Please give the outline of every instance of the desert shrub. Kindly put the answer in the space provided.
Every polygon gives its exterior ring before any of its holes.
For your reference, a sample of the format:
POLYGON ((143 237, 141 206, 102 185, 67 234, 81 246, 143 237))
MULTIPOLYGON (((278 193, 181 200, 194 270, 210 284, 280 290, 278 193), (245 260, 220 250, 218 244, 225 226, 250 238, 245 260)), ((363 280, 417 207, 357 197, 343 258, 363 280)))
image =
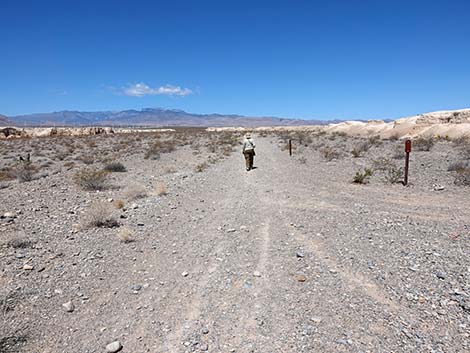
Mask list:
POLYGON ((399 134, 397 133, 393 133, 395 134, 391 134, 388 138, 388 140, 393 141, 397 141, 399 138, 399 134))
POLYGON ((453 142, 454 146, 458 147, 465 146, 470 144, 470 135, 466 134, 468 135, 463 135, 458 137, 458 138, 453 139, 453 142))
POLYGON ((196 165, 195 170, 197 172, 202 172, 206 169, 208 168, 208 164, 205 162, 201 163, 200 163, 196 165))
POLYGON ((127 200, 134 200, 147 197, 148 193, 146 187, 140 184, 131 184, 126 187, 123 192, 123 197, 127 200))
POLYGON ((135 239, 133 233, 129 228, 125 227, 121 228, 117 234, 118 237, 121 242, 125 243, 129 243, 135 241, 135 239))
POLYGON ((95 158, 93 156, 89 155, 84 155, 86 156, 82 156, 78 159, 81 161, 86 165, 91 165, 95 162, 95 158))
POLYGON ((108 185, 108 172, 103 170, 86 168, 79 171, 75 174, 73 178, 76 184, 81 188, 85 190, 101 190, 105 189, 108 185))
POLYGON ((373 161, 373 166, 374 170, 380 171, 384 171, 395 165, 395 163, 391 160, 389 158, 381 157, 374 160, 373 161))
POLYGON ((335 149, 331 147, 327 146, 320 150, 321 155, 328 161, 332 161, 334 159, 338 159, 340 155, 338 151, 335 149))
POLYGON ((400 181, 404 174, 403 168, 397 166, 395 162, 388 158, 382 157, 374 160, 373 165, 374 170, 379 172, 383 174, 384 180, 389 183, 396 183, 400 181))
POLYGON ((402 144, 398 144, 394 146, 393 153, 393 158, 396 159, 401 159, 405 158, 405 150, 403 145, 402 144))
POLYGON ((465 169, 469 169, 470 167, 470 161, 459 161, 457 162, 451 163, 448 167, 447 171, 461 171, 465 169))
POLYGON ((362 142, 354 145, 352 151, 351 149, 351 153, 354 158, 358 158, 359 157, 370 149, 371 145, 369 142, 362 142))
POLYGON ((433 146, 435 142, 435 139, 431 136, 426 137, 422 136, 413 141, 413 146, 416 150, 421 151, 430 151, 430 150, 433 146))
POLYGON ((299 145, 302 145, 306 147, 310 145, 313 141, 312 137, 308 131, 298 131, 294 133, 293 138, 299 145))
POLYGON ((126 172, 127 170, 125 166, 122 163, 118 162, 113 162, 109 163, 104 166, 104 170, 110 172, 126 172))
POLYGON ((357 171, 353 179, 353 182, 356 183, 360 184, 364 184, 368 182, 371 175, 372 177, 373 173, 373 170, 369 168, 365 168, 363 171, 357 171))
POLYGON ((92 203, 89 208, 85 213, 83 220, 82 227, 85 228, 91 228, 96 227, 109 228, 118 227, 119 223, 114 216, 114 210, 113 206, 109 203, 103 202, 101 201, 92 203))
POLYGON ((404 171, 402 167, 399 167, 395 165, 390 165, 384 172, 384 179, 387 183, 391 183, 392 184, 400 182, 404 175, 404 171))
POLYGON ((7 181, 15 179, 11 169, 5 168, 1 170, 0 171, 0 181, 7 181))
POLYGON ((372 135, 374 136, 370 136, 368 139, 369 144, 373 146, 378 146, 382 145, 382 141, 380 135, 372 135))
POLYGON ((161 153, 168 153, 172 152, 176 149, 177 141, 175 140, 158 140, 149 145, 144 156, 145 159, 159 159, 161 153))
POLYGON ((23 236, 19 236, 9 240, 6 244, 6 246, 11 248, 18 249, 22 249, 29 248, 35 243, 30 239, 28 238, 23 236))
POLYGON ((63 165, 66 169, 70 170, 71 169, 75 166, 75 162, 71 161, 67 161, 69 162, 65 162, 63 165))
POLYGON ((464 168, 466 169, 461 169, 457 171, 454 181, 454 182, 456 185, 465 186, 470 186, 470 168, 464 168))
POLYGON ((29 160, 24 160, 26 161, 21 161, 17 162, 16 166, 11 171, 13 176, 20 182, 29 182, 33 180, 37 171, 37 167, 32 164, 29 160))

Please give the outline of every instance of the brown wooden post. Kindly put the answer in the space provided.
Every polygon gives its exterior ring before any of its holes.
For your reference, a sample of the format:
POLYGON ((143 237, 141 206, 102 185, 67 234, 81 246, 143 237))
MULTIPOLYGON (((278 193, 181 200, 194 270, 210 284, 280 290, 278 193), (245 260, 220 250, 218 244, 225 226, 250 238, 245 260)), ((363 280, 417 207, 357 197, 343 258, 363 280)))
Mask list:
POLYGON ((289 139, 289 155, 292 156, 292 141, 293 140, 289 139))
POLYGON ((411 140, 406 140, 405 143, 405 152, 406 154, 405 159, 405 163, 404 180, 403 184, 405 187, 408 183, 409 162, 409 157, 411 150, 411 140))

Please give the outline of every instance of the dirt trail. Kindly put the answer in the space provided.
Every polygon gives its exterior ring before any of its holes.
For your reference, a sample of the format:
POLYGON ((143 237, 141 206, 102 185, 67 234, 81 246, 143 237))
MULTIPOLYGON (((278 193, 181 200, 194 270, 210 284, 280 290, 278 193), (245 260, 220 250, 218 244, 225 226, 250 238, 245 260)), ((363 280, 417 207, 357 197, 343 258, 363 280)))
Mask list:
MULTIPOLYGON (((400 319, 411 320, 382 285, 366 274, 341 265, 333 251, 322 245, 316 233, 325 227, 333 209, 341 207, 341 198, 325 198, 328 180, 320 181, 309 191, 323 190, 313 199, 297 193, 294 187, 299 182, 292 173, 295 161, 266 140, 259 140, 257 150, 256 169, 248 173, 243 170, 242 158, 237 154, 207 175, 209 189, 201 189, 206 198, 214 201, 214 213, 188 236, 187 243, 212 242, 205 253, 186 253, 185 261, 198 276, 187 278, 180 276, 173 284, 171 302, 180 303, 177 312, 172 312, 170 320, 175 325, 160 347, 162 352, 181 352, 197 350, 205 344, 214 352, 286 352, 317 348, 333 350, 350 349, 358 327, 365 322, 374 327, 400 319), (309 229, 296 228, 297 213, 308 202, 316 212, 317 222, 309 223, 309 229), (306 276, 306 282, 298 282, 295 277, 299 274, 306 276), (300 249, 308 254, 300 259, 295 253, 300 249), (225 187, 209 186, 216 181, 225 187), (324 328, 328 331, 328 335, 318 333, 324 328), (207 335, 201 333, 205 327, 210 331, 207 335), (207 259, 199 264, 199 257, 207 259)), ((366 334, 361 339, 375 345, 382 340, 394 340, 395 331, 386 329, 379 336, 366 334)), ((329 244, 335 244, 334 239, 330 239, 329 244)), ((193 248, 201 249, 198 243, 193 248)))

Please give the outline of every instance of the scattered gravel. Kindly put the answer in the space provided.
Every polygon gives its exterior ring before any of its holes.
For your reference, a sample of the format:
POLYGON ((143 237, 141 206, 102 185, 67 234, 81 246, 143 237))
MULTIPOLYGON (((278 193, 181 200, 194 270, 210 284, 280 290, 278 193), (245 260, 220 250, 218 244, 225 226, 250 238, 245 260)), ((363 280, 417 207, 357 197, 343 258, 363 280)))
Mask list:
POLYGON ((385 141, 354 159, 349 151, 359 140, 330 135, 315 137, 303 147, 294 136, 294 154, 291 158, 278 137, 257 137, 256 169, 247 173, 238 146, 234 154, 217 149, 218 142, 189 133, 186 146, 145 159, 147 147, 158 138, 154 135, 103 136, 76 138, 4 140, 0 168, 8 167, 20 153, 31 150, 33 163, 47 163, 48 176, 25 183, 7 181, 9 187, 1 190, 0 217, 0 306, 6 324, 0 326, 0 340, 7 339, 14 352, 101 352, 116 352, 122 349, 121 340, 129 352, 379 352, 461 352, 470 351, 470 203, 467 188, 454 185, 454 172, 447 172, 447 166, 461 158, 450 142, 437 142, 430 152, 415 151, 411 153, 409 187, 385 182, 383 173, 376 170, 365 185, 351 183, 356 172, 372 166, 383 156, 402 166, 404 160, 392 158, 399 141, 385 141), (109 186, 101 191, 82 191, 72 181, 76 171, 86 167, 100 168, 105 164, 97 160, 88 165, 90 157, 121 161, 128 172, 107 174, 109 186), (96 201, 109 206, 106 216, 119 221, 116 227, 83 227, 83 218, 96 201), (140 185, 136 190, 147 195, 128 201, 122 191, 133 185, 140 185), (327 145, 340 151, 338 159, 326 160, 320 150, 327 145), (121 241, 123 228, 132 236, 132 242, 121 241), (156 190, 163 182, 167 194, 161 196, 156 190), (206 163, 203 172, 196 172, 197 164, 206 163))

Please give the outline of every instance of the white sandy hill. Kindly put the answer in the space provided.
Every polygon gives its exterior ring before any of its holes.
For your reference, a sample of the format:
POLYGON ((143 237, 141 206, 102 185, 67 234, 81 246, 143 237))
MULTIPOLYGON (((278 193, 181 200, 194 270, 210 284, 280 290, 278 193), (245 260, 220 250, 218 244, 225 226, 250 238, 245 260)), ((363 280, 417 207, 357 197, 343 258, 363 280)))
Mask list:
POLYGON ((461 109, 463 110, 443 111, 433 112, 399 119, 389 123, 379 120, 365 122, 357 121, 348 121, 336 124, 331 124, 324 128, 326 132, 338 132, 358 136, 379 135, 384 138, 394 137, 403 138, 422 136, 427 136, 455 138, 465 135, 470 135, 470 109, 461 109))
POLYGON ((343 133, 354 136, 364 136, 379 135, 383 138, 397 137, 398 138, 411 138, 421 136, 429 136, 454 139, 466 135, 470 135, 470 109, 461 109, 463 110, 442 111, 427 113, 409 117, 401 118, 391 122, 385 122, 382 120, 358 121, 347 121, 328 125, 292 126, 260 127, 254 129, 250 128, 237 127, 209 128, 210 131, 241 131, 252 130, 260 132, 265 131, 325 131, 331 133, 343 133))

